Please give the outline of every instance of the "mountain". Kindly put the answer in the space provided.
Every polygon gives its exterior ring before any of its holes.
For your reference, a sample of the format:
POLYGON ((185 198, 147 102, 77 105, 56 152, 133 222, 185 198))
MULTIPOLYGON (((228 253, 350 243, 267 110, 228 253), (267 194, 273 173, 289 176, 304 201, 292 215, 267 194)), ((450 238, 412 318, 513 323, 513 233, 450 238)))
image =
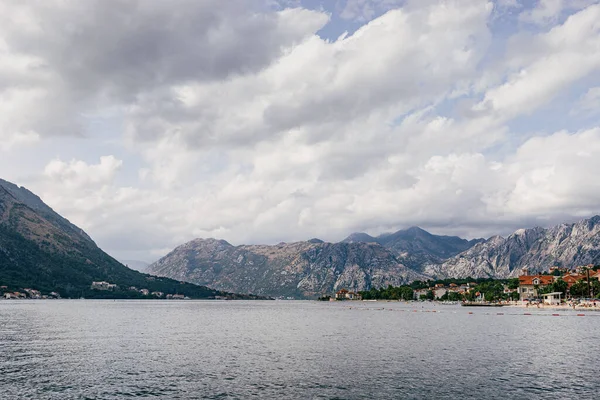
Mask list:
POLYGON ((9 291, 30 288, 47 293, 52 291, 57 292, 63 297, 103 297, 120 298, 141 297, 140 292, 128 290, 130 286, 168 294, 180 294, 196 298, 207 298, 217 296, 236 297, 231 294, 170 279, 151 276, 129 269, 101 250, 85 232, 52 210, 37 196, 26 189, 0 179, 0 286, 7 286, 9 291), (118 285, 118 289, 111 291, 91 290, 92 281, 105 281, 118 285))
POLYGON ((440 264, 426 265, 425 273, 439 278, 454 277, 506 277, 517 276, 522 268, 527 268, 531 272, 548 270, 549 267, 555 266, 572 268, 580 265, 595 264, 600 264, 600 215, 571 224, 561 224, 547 229, 539 227, 527 229, 520 229, 507 237, 495 236, 485 241, 480 243, 440 264))
POLYGON ((483 239, 475 239, 470 241, 454 236, 442 236, 432 234, 418 227, 412 227, 407 229, 398 231, 390 234, 385 234, 375 237, 369 235, 365 233, 353 233, 342 241, 348 243, 364 242, 365 243, 377 243, 391 250, 399 256, 404 265, 419 271, 422 271, 425 265, 442 263, 443 261, 460 253, 483 241, 483 239))
POLYGON ((250 245, 234 246, 223 240, 209 239, 196 239, 178 247, 164 257, 149 266, 148 271, 157 275, 231 291, 246 293, 247 292, 271 296, 292 296, 298 298, 312 298, 344 288, 351 290, 367 290, 373 287, 402 284, 425 277, 401 264, 396 256, 391 251, 376 243, 326 243, 319 240, 273 245, 250 245))

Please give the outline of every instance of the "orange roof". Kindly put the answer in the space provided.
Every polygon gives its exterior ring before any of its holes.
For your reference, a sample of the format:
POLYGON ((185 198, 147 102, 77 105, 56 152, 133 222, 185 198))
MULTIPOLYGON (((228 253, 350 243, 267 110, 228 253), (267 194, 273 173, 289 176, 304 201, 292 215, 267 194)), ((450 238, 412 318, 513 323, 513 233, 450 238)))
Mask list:
POLYGON ((348 293, 349 291, 345 289, 342 289, 337 292, 339 294, 344 293, 348 293))
POLYGON ((522 285, 534 285, 534 279, 538 279, 539 283, 536 284, 543 285, 548 285, 553 284, 554 280, 553 276, 549 275, 524 275, 519 277, 519 284, 522 285))
POLYGON ((579 281, 580 280, 587 280, 587 275, 579 274, 568 274, 562 277, 562 278, 565 282, 570 283, 575 283, 579 281))

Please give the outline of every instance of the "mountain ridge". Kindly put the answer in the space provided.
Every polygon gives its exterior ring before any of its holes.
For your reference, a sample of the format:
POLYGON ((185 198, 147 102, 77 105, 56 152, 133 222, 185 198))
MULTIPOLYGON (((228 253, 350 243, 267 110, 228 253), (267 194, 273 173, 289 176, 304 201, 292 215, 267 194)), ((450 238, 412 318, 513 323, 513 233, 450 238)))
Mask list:
POLYGON ((239 292, 250 292, 262 295, 307 298, 313 298, 343 288, 354 290, 367 290, 374 286, 400 285, 415 279, 421 279, 426 277, 402 265, 391 251, 376 243, 334 243, 309 241, 288 243, 280 243, 276 245, 244 245, 234 246, 226 242, 213 239, 195 239, 178 247, 148 267, 149 272, 162 276, 166 276, 199 284, 210 281, 213 287, 223 290, 234 288, 239 292))
POLYGON ((596 215, 573 223, 563 223, 547 228, 538 227, 518 229, 505 238, 498 235, 492 237, 451 258, 440 264, 427 264, 424 270, 426 274, 439 278, 449 278, 470 276, 474 278, 493 277, 503 278, 517 276, 522 268, 526 268, 532 272, 541 272, 553 266, 572 268, 579 265, 596 264, 600 263, 600 216, 596 215))
POLYGON ((438 235, 432 234, 417 226, 413 226, 408 228, 391 233, 387 233, 374 237, 362 232, 355 232, 346 238, 341 242, 372 242, 377 243, 395 252, 401 257, 404 264, 411 268, 422 272, 425 265, 430 264, 439 263, 448 258, 458 254, 485 239, 476 239, 468 240, 455 236, 438 235))
POLYGON ((547 228, 537 227, 519 229, 506 237, 495 235, 487 239, 466 240, 455 236, 434 235, 418 227, 414 227, 375 237, 361 232, 355 232, 340 242, 332 243, 313 240, 273 245, 232 245, 226 241, 214 239, 195 239, 177 248, 150 266, 149 270, 155 273, 201 284, 213 284, 224 289, 234 289, 240 285, 246 290, 253 289, 256 293, 275 295, 288 295, 311 298, 343 287, 353 290, 361 290, 393 284, 403 284, 413 279, 515 277, 525 265, 533 272, 543 271, 554 265, 569 268, 590 263, 600 263, 600 215, 569 224, 565 223, 547 228), (295 272, 295 280, 272 278, 278 274, 288 275, 290 269, 295 272), (329 259, 319 258, 320 253, 336 256, 329 259), (361 256, 361 252, 369 253, 368 257, 361 256), (257 269, 254 262, 263 266, 257 269), (186 254, 178 254, 183 248, 186 254), (245 260, 250 255, 252 262, 245 260))
POLYGON ((241 296, 166 278, 156 277, 131 270, 100 249, 86 233, 50 208, 37 196, 28 190, 4 180, 0 180, 0 286, 6 286, 10 290, 29 288, 48 293, 57 291, 62 297, 145 298, 139 291, 130 290, 131 285, 149 292, 161 292, 165 294, 177 294, 197 298, 209 298, 214 296, 256 298, 252 296, 241 296), (112 291, 99 291, 91 288, 93 281, 105 281, 118 285, 112 291))

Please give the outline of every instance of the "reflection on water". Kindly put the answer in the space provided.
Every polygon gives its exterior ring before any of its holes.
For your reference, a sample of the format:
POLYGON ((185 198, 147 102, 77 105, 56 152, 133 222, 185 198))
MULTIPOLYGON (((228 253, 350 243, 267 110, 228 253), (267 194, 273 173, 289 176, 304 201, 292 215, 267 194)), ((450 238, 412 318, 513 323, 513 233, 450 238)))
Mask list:
POLYGON ((497 315, 497 309, 468 310, 457 306, 357 302, 322 303, 314 302, 76 301, 0 301, 0 399, 119 399, 128 397, 173 399, 220 398, 334 399, 390 398, 436 399, 473 398, 595 398, 599 389, 600 313, 580 317, 574 316, 523 315, 523 310, 502 308, 503 315, 497 315))

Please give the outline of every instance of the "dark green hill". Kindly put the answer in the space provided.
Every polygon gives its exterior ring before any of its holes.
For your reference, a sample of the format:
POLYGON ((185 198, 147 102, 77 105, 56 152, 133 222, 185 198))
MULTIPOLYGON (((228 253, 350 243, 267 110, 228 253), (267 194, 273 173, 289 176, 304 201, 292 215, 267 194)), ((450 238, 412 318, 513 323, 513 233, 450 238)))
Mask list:
POLYGON ((148 275, 129 269, 101 250, 86 233, 55 212, 30 191, 0 179, 0 286, 7 286, 9 290, 15 291, 27 288, 39 290, 43 293, 58 292, 62 297, 109 298, 141 298, 145 297, 138 291, 128 289, 133 286, 140 289, 167 294, 179 294, 193 298, 213 298, 217 296, 232 298, 255 298, 255 296, 237 295, 170 279, 148 275), (107 291, 90 289, 93 281, 104 281, 118 285, 118 289, 107 291))

